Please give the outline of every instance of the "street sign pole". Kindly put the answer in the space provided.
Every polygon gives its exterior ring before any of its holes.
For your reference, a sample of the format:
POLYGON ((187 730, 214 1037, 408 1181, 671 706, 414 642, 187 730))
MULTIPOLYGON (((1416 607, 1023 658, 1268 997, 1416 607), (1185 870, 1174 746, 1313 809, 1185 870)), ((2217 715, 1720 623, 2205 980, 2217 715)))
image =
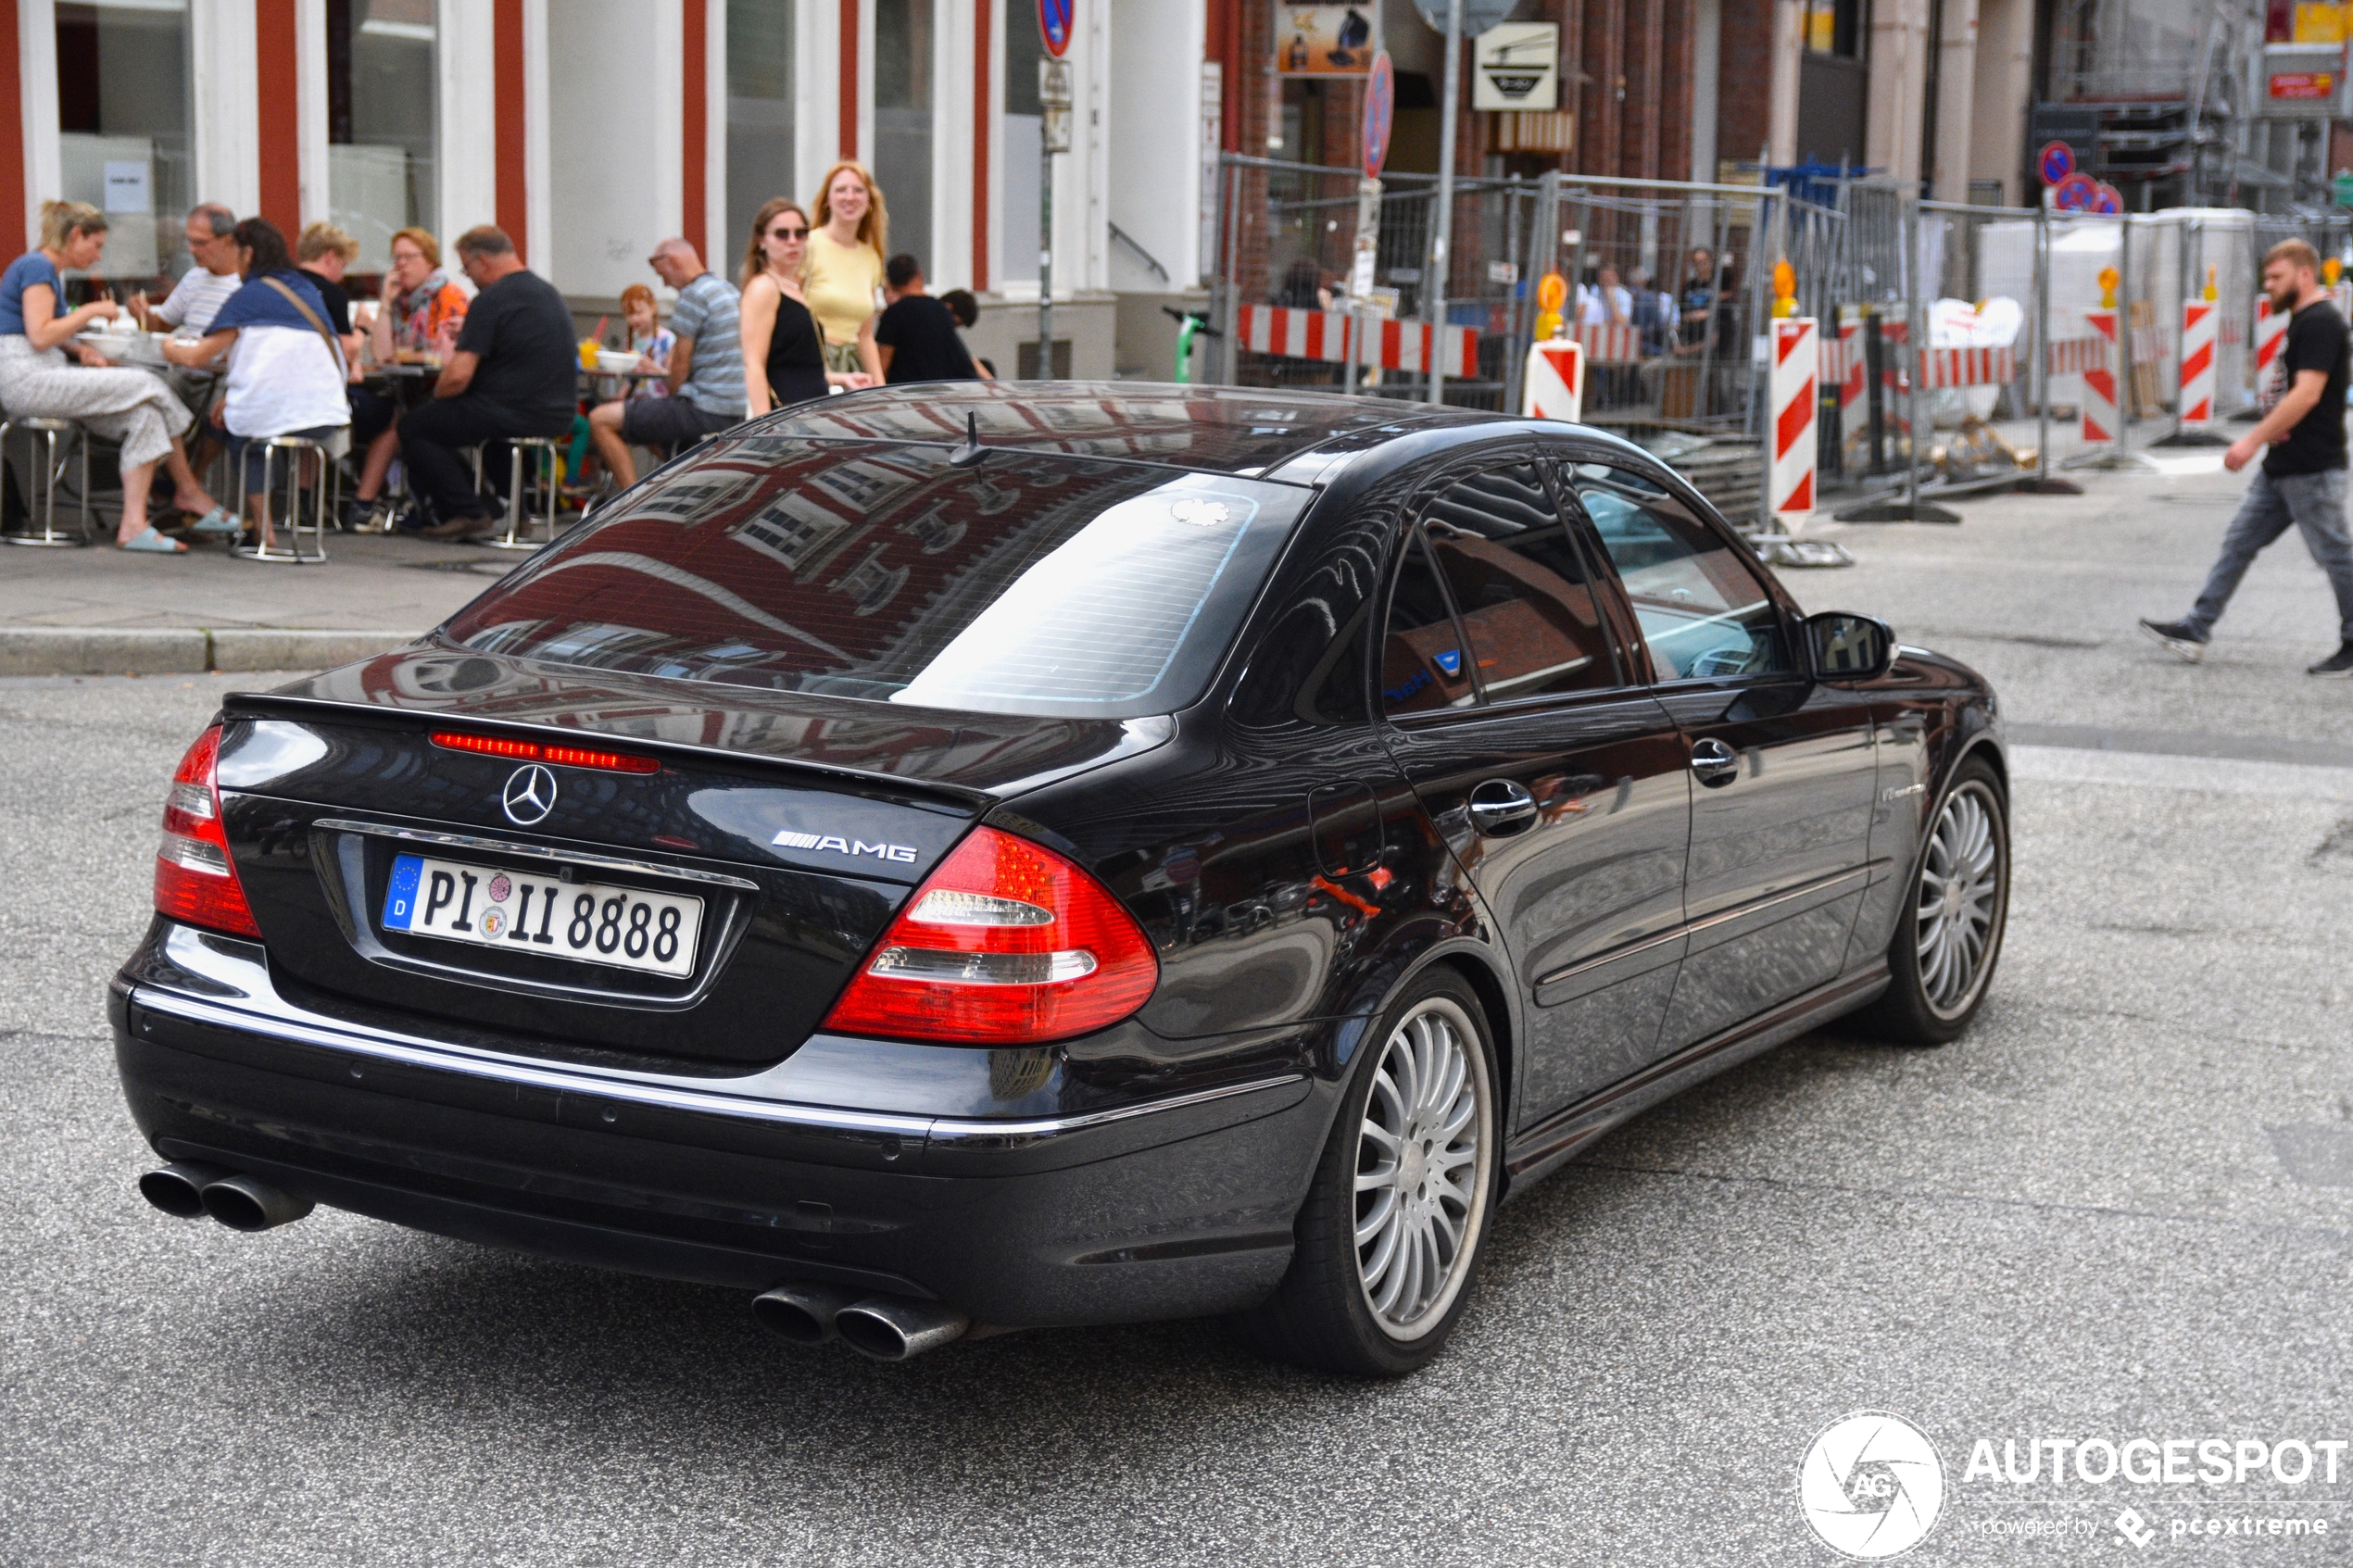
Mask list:
POLYGON ((1046 54, 1038 60, 1038 88, 1041 110, 1039 208, 1038 380, 1053 380, 1052 292, 1054 156, 1072 147, 1072 69, 1063 57, 1074 30, 1076 0, 1037 0, 1038 23, 1046 54))
MULTIPOLYGON (((1360 368, 1367 362, 1365 340, 1378 320, 1370 300, 1377 281, 1379 212, 1383 190, 1381 179, 1394 119, 1394 73, 1391 59, 1384 50, 1376 56, 1368 74, 1364 94, 1360 143, 1362 176, 1359 182, 1356 232, 1348 295, 1351 320, 1346 391, 1357 391, 1360 368)), ((1381 358, 1377 351, 1369 356, 1369 362, 1378 366, 1381 358)))
POLYGON ((1446 324, 1446 280, 1450 259, 1460 68, 1463 0, 1448 0, 1441 115, 1438 203, 1425 281, 1425 318, 1432 324, 1430 359, 1428 366, 1428 402, 1435 406, 1443 402, 1443 356, 1440 342, 1446 324))

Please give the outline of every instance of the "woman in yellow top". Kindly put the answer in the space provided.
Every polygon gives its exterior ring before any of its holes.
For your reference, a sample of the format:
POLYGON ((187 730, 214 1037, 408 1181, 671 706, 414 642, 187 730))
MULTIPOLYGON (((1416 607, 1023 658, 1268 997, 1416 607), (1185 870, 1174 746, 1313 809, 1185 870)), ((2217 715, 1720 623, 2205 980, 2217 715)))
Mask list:
POLYGON ((808 237, 803 287, 807 305, 824 332, 827 370, 845 372, 865 371, 876 384, 885 378, 875 336, 878 310, 877 293, 884 282, 888 221, 883 195, 866 169, 855 161, 842 161, 829 169, 815 205, 815 224, 808 237))

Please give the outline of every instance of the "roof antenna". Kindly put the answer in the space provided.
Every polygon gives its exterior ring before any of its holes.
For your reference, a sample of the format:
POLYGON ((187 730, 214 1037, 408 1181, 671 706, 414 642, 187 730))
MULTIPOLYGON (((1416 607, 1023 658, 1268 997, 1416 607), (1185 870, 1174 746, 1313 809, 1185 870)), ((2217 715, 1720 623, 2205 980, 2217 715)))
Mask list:
POLYGON ((968 410, 967 444, 955 451, 948 459, 950 466, 961 468, 975 466, 988 456, 988 450, 981 445, 978 438, 976 410, 968 410))

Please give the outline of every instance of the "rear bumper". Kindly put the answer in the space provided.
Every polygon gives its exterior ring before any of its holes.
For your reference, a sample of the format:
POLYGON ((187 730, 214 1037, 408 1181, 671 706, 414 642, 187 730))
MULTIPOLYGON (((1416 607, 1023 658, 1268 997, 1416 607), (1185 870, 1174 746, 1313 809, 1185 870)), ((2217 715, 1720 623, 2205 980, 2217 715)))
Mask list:
MULTIPOLYGON (((271 985, 261 947, 160 922, 109 993, 119 1067, 132 1117, 158 1154, 244 1169, 319 1202, 427 1231, 602 1266, 756 1290, 792 1278, 937 1298, 988 1323, 1038 1326, 1200 1315, 1245 1307, 1273 1287, 1290 1261, 1290 1229, 1331 1112, 1332 1089, 1301 1073, 1250 1078, 1066 1115, 994 1118, 927 1113, 898 1081, 874 1098, 889 1109, 789 1098, 787 1075, 686 1079, 539 1061, 356 1022, 295 1005, 271 985)), ((941 1064, 991 1054, 930 1047, 941 1064)), ((852 1099, 836 1070, 827 1099, 852 1099)))

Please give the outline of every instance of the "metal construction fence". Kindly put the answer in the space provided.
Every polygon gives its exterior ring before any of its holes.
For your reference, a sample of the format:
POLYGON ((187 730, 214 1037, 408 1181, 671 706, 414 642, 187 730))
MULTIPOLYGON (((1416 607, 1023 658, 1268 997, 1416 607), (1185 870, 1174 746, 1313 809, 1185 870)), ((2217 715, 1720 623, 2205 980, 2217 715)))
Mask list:
POLYGON ((2193 440, 2255 406, 2259 354, 2259 259, 2272 243, 2301 236, 2326 257, 2353 257, 2353 230, 2342 214, 2300 221, 2215 207, 2108 217, 1931 202, 1894 182, 1860 177, 1751 185, 1631 181, 1572 175, 1454 181, 1451 250, 1440 277, 1430 270, 1439 188, 1434 175, 1393 175, 1371 188, 1352 170, 1226 155, 1218 179, 1212 379, 1242 385, 1324 387, 1419 401, 1432 394, 1453 406, 1518 411, 1546 274, 1567 281, 1561 332, 1583 345, 1582 420, 1636 439, 1683 470, 1736 521, 1769 527, 1767 350, 1776 263, 1790 264, 1794 313, 1818 321, 1817 469, 1825 506, 1844 511, 1900 490, 1910 500, 2042 475, 2059 463, 2118 460, 2158 440, 2193 440), (1360 212, 1370 220, 1370 281, 1357 260, 1360 212))

